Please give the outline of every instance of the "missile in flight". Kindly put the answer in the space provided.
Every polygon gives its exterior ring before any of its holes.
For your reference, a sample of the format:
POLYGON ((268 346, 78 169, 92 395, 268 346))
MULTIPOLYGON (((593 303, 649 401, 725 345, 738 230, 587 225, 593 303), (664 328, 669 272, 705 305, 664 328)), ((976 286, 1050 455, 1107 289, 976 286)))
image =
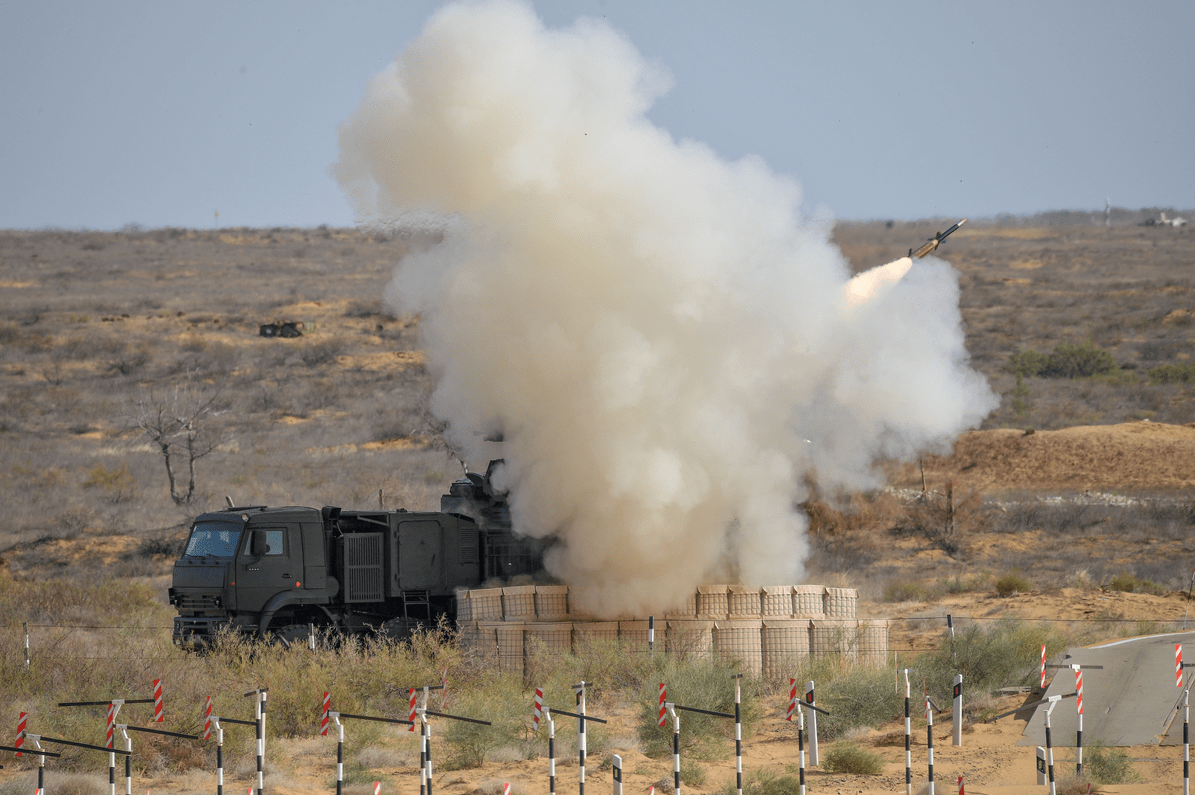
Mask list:
POLYGON ((932 252, 951 234, 964 224, 968 220, 964 218, 952 226, 944 232, 939 232, 932 238, 915 252, 910 248, 908 258, 915 259, 922 258, 932 252))

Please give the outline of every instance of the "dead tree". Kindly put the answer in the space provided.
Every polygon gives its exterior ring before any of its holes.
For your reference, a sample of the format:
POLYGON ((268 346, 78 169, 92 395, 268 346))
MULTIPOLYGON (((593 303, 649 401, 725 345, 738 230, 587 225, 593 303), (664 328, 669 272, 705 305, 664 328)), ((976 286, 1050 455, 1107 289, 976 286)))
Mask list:
POLYGON ((156 446, 162 455, 168 478, 171 498, 178 505, 190 504, 195 495, 196 486, 195 469, 196 461, 214 451, 223 440, 216 420, 222 412, 218 410, 219 388, 207 395, 196 385, 193 375, 189 373, 184 384, 162 395, 151 390, 139 401, 133 423, 143 436, 156 446), (179 487, 176 472, 182 461, 186 461, 187 483, 185 492, 179 487))

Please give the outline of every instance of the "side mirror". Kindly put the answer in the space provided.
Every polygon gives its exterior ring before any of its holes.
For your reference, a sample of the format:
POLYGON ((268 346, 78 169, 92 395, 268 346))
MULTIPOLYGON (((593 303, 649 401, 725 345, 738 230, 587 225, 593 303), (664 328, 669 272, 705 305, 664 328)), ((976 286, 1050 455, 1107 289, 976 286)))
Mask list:
POLYGON ((257 530, 252 532, 250 539, 250 554, 255 557, 263 557, 266 553, 266 537, 263 531, 257 530))

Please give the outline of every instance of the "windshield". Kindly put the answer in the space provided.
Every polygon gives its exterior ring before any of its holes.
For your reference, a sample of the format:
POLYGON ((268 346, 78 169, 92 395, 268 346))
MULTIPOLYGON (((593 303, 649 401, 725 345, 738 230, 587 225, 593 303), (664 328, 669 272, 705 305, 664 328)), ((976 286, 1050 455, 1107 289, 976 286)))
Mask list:
POLYGON ((222 522, 200 522, 195 525, 184 554, 193 557, 203 556, 234 557, 242 529, 240 525, 222 522))

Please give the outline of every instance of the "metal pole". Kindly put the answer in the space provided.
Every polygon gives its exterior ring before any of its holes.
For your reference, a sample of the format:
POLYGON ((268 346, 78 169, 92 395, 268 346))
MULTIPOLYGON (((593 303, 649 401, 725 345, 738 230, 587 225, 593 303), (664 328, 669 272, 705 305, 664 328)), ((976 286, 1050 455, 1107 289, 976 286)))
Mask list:
POLYGON ((675 709, 673 704, 669 702, 666 706, 674 721, 673 751, 674 773, 674 787, 675 795, 681 795, 680 762, 680 726, 679 711, 675 709))
POLYGON ((261 691, 257 690, 255 700, 255 722, 256 744, 257 795, 263 795, 264 785, 263 765, 264 749, 264 705, 261 691))
POLYGON ((24 638, 25 660, 25 667, 27 671, 30 669, 30 638, 28 620, 24 622, 24 638))
POLYGON ((586 752, 585 687, 586 683, 582 680, 577 687, 577 704, 579 716, 578 723, 579 782, 579 795, 584 795, 586 763, 586 752))
POLYGON ((735 707, 734 711, 735 719, 735 742, 736 764, 736 785, 737 795, 742 795, 743 788, 742 779, 742 748, 741 725, 741 692, 740 681, 742 674, 735 675, 735 707))
POLYGON ((805 727, 804 710, 798 705, 798 734, 799 756, 799 773, 800 795, 806 795, 806 761, 804 741, 804 725, 805 727))
MULTIPOLYGON (((817 715, 816 711, 810 711, 808 716, 809 750, 810 766, 818 766, 820 763, 817 724, 817 715)), ((814 682, 811 680, 806 683, 806 702, 815 706, 814 682)))
POLYGON ((426 759, 427 781, 427 795, 433 795, 433 763, 430 750, 431 746, 430 741, 431 736, 430 723, 427 718, 426 707, 420 716, 424 726, 424 731, 426 738, 426 759))
MULTIPOLYGON (((114 700, 109 703, 107 722, 106 747, 110 749, 114 747, 114 733, 116 725, 116 717, 124 700, 114 700)), ((115 795, 116 791, 115 782, 116 753, 109 753, 109 777, 110 791, 111 795, 115 795)))
POLYGON ((622 795, 622 757, 615 753, 612 757, 613 785, 613 795, 622 795))
POLYGON ((1076 757, 1076 775, 1082 775, 1083 769, 1083 687, 1082 670, 1080 665, 1076 664, 1071 666, 1075 673, 1077 702, 1076 700, 1077 716, 1076 757))
MULTIPOLYGON (((425 721, 420 721, 419 725, 420 759, 420 795, 426 795, 427 783, 427 766, 428 744, 427 738, 424 729, 425 725, 425 721)), ((411 693, 412 703, 416 697, 414 689, 411 693)), ((412 717, 418 716, 416 712, 412 717)))
POLYGON ((1054 764, 1053 754, 1051 740, 1051 734, 1050 715, 1060 696, 1051 697, 1051 701, 1046 710, 1045 715, 1045 736, 1047 759, 1049 789, 1050 795, 1056 795, 1056 790, 1054 764))
POLYGON ((906 692, 904 700, 905 735, 905 751, 906 771, 905 780, 906 786, 905 790, 907 795, 912 795, 911 752, 911 724, 910 707, 911 693, 908 673, 909 675, 909 669, 903 669, 906 682, 906 692))
POLYGON ((556 791, 556 770, 555 747, 555 732, 554 721, 546 705, 544 711, 544 715, 548 723, 549 737, 548 745, 549 753, 549 789, 550 795, 555 795, 556 791))
POLYGON ((654 616, 649 616, 648 623, 648 636, 649 654, 654 654, 655 621, 654 616))
POLYGON ((122 725, 117 728, 119 728, 125 741, 126 749, 129 753, 125 758, 125 781, 126 785, 125 792, 126 795, 131 795, 131 764, 132 746, 131 739, 127 730, 127 725, 122 725))
POLYGON ((337 768, 336 791, 337 795, 342 795, 343 781, 343 756, 344 734, 344 727, 339 718, 339 713, 330 711, 329 715, 334 721, 337 728, 338 735, 337 752, 337 768))
POLYGON ((933 751, 933 719, 932 708, 927 693, 925 699, 925 708, 927 723, 928 774, 928 795, 935 795, 933 751))
POLYGON ((223 795, 224 776, 223 755, 224 735, 219 716, 212 716, 212 722, 217 734, 217 749, 216 753, 217 765, 217 795, 223 795))
POLYGON ((1189 690, 1184 692, 1184 699, 1183 703, 1184 709, 1183 738, 1184 751, 1183 752, 1183 795, 1190 795, 1189 762, 1190 762, 1189 727, 1189 690))
POLYGON ((953 726, 953 736, 952 740, 954 747, 962 746, 962 725, 963 721, 962 712, 962 705, 961 686, 963 678, 961 674, 957 674, 954 678, 953 683, 953 708, 952 712, 953 726))

